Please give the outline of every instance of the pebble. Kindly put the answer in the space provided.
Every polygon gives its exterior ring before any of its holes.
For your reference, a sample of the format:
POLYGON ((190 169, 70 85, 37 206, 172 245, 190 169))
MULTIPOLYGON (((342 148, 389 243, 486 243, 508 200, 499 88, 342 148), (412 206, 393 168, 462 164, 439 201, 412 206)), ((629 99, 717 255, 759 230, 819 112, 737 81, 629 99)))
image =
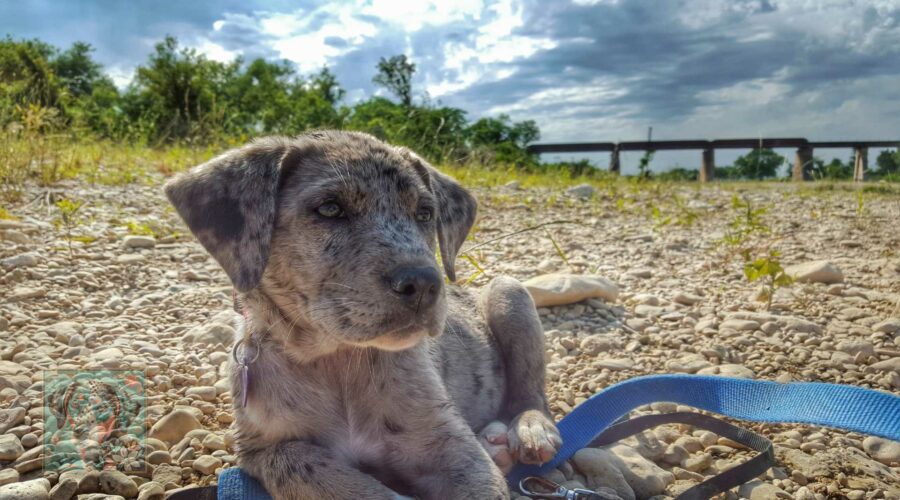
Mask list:
POLYGON ((192 387, 187 389, 186 394, 188 396, 195 396, 199 398, 204 401, 215 401, 217 393, 216 388, 212 386, 202 386, 198 387, 192 387))
POLYGON ((874 459, 887 465, 900 465, 900 442, 889 440, 882 438, 873 436, 869 436, 864 439, 862 443, 865 452, 874 459))
POLYGON ((102 470, 99 475, 99 482, 100 490, 104 493, 121 496, 127 498, 135 497, 138 493, 138 487, 134 480, 123 473, 116 470, 102 470))
POLYGON ((128 235, 123 240, 123 247, 132 249, 153 248, 156 244, 156 240, 152 236, 138 235, 128 235))
POLYGON ((193 329, 186 333, 182 338, 182 342, 189 344, 197 344, 214 345, 218 344, 229 345, 233 342, 236 335, 234 328, 226 324, 216 322, 212 322, 193 329))
POLYGON ((204 438, 202 442, 203 447, 209 450, 213 451, 220 450, 224 450, 226 447, 224 437, 211 433, 204 438))
POLYGON ((713 456, 709 453, 701 453, 701 454, 685 459, 681 465, 684 469, 693 472, 701 472, 711 466, 713 461, 713 456))
POLYGON ((20 407, 11 408, 0 410, 0 434, 6 433, 10 429, 18 425, 23 422, 26 414, 25 409, 20 407))
POLYGON ((64 479, 60 479, 50 490, 49 495, 50 500, 67 500, 71 499, 78 489, 78 481, 70 476, 64 479))
POLYGON ((222 462, 219 458, 209 455, 203 455, 193 461, 192 468, 202 474, 209 475, 213 474, 216 469, 222 466, 222 462))
POLYGON ((163 500, 165 497, 165 488, 157 482, 153 481, 149 481, 149 482, 142 484, 139 488, 137 500, 163 500))
POLYGON ((43 478, 8 484, 0 487, 0 499, 5 500, 45 500, 49 499, 50 482, 46 479, 43 478))
POLYGON ((152 426, 148 434, 149 437, 154 438, 171 443, 176 443, 190 431, 196 429, 200 429, 202 426, 193 413, 184 409, 175 409, 152 426))
POLYGON ((697 295, 692 294, 684 292, 679 292, 674 295, 672 301, 684 305, 691 306, 701 302, 703 298, 697 295))
POLYGON ((819 260, 788 266, 785 268, 785 272, 794 278, 797 282, 822 283, 828 284, 844 282, 844 276, 841 270, 834 264, 825 260, 819 260))
POLYGON ((20 474, 13 468, 4 468, 0 470, 0 486, 8 484, 17 482, 20 478, 20 474))
POLYGON ((736 319, 728 319, 720 324, 719 327, 721 329, 729 329, 739 331, 752 331, 756 330, 760 328, 760 324, 756 321, 736 319))
POLYGON ((581 341, 580 346, 581 352, 590 356, 594 356, 602 352, 607 352, 620 349, 621 345, 620 341, 611 335, 602 335, 596 334, 584 337, 581 341))
POLYGON ((756 479, 743 484, 738 489, 738 494, 743 498, 750 500, 763 500, 786 499, 793 499, 792 495, 777 487, 771 484, 756 479))
POLYGON ((172 459, 170 454, 167 450, 154 450, 148 454, 146 458, 147 462, 153 465, 158 465, 164 463, 171 463, 172 459))
POLYGON ((17 302, 24 301, 35 298, 40 298, 46 296, 47 290, 42 287, 23 287, 15 287, 8 297, 8 302, 17 302))
POLYGON ((18 437, 12 434, 4 434, 0 436, 0 461, 13 461, 19 458, 24 452, 23 446, 18 437))
POLYGON ((41 259, 38 254, 29 252, 10 257, 0 260, 0 267, 1 267, 8 271, 20 268, 24 268, 36 266, 40 263, 41 259))

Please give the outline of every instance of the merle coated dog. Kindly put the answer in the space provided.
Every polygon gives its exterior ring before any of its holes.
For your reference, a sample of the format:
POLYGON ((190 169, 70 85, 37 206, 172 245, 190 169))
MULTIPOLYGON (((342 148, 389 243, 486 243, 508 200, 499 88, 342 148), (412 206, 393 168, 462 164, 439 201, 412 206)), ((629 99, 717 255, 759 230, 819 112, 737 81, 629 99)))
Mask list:
POLYGON ((497 499, 510 497, 503 474, 516 462, 541 464, 552 458, 562 443, 546 403, 543 332, 533 301, 522 285, 512 278, 495 278, 478 295, 444 282, 437 255, 450 282, 455 282, 454 261, 476 217, 476 201, 466 190, 413 153, 360 133, 325 131, 288 138, 265 138, 219 156, 168 182, 164 191, 190 229, 232 280, 244 313, 231 380, 235 414, 236 447, 240 466, 260 481, 276 498, 295 499, 354 498, 497 499))

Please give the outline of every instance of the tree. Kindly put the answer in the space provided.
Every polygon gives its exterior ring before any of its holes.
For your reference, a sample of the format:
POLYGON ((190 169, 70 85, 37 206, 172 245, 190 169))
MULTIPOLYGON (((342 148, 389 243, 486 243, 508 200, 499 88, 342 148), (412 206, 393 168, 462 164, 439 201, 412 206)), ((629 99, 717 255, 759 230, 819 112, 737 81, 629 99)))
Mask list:
POLYGON ((419 106, 405 106, 381 97, 375 97, 354 105, 346 126, 351 129, 367 132, 390 142, 409 147, 430 160, 438 162, 447 161, 457 162, 462 160, 466 152, 464 133, 466 123, 464 111, 456 108, 419 106))
POLYGON ((179 48, 175 37, 167 36, 164 41, 157 44, 146 65, 138 68, 134 84, 137 91, 138 103, 133 109, 139 112, 141 116, 133 116, 132 119, 146 119, 153 123, 153 139, 160 141, 169 141, 181 138, 206 140, 223 131, 226 112, 225 103, 219 102, 219 97, 226 94, 226 82, 235 77, 239 70, 240 60, 227 64, 209 60, 192 48, 179 48))
POLYGON ((319 72, 314 75, 310 81, 309 89, 319 94, 332 105, 336 105, 339 101, 343 99, 345 92, 338 82, 336 77, 327 67, 323 67, 319 72))
POLYGON ((878 175, 888 175, 898 173, 900 173, 900 150, 882 150, 876 159, 877 170, 874 172, 878 175))
POLYGON ((739 157, 735 160, 734 165, 737 174, 742 178, 755 179, 759 179, 775 177, 780 166, 784 164, 785 158, 772 150, 767 148, 753 149, 750 153, 739 157))
POLYGON ((412 92, 411 81, 416 69, 415 64, 408 60, 406 55, 397 55, 388 59, 380 58, 377 67, 378 73, 373 78, 373 82, 384 87, 398 98, 404 107, 410 107, 412 104, 412 92))
POLYGON ((94 85, 98 80, 107 79, 101 72, 102 66, 93 60, 91 56, 93 49, 89 44, 81 42, 75 42, 71 47, 54 58, 51 63, 51 67, 72 96, 76 98, 91 94, 94 85))
POLYGON ((526 151, 527 145, 539 138, 540 132, 535 122, 531 120, 513 123, 508 115, 502 114, 496 118, 486 117, 478 120, 466 128, 466 136, 471 150, 478 157, 477 161, 484 163, 498 162, 522 167, 533 163, 534 159, 526 151))
POLYGON ((60 115, 64 110, 62 103, 59 80, 48 62, 55 52, 54 48, 40 41, 15 41, 8 37, 0 42, 0 127, 10 121, 16 119, 18 114, 16 110, 31 106, 42 108, 54 108, 60 115))
POLYGON ((808 172, 812 178, 832 180, 840 180, 851 179, 853 176, 853 162, 845 163, 838 158, 834 158, 827 164, 821 159, 817 157, 813 159, 812 165, 808 172))

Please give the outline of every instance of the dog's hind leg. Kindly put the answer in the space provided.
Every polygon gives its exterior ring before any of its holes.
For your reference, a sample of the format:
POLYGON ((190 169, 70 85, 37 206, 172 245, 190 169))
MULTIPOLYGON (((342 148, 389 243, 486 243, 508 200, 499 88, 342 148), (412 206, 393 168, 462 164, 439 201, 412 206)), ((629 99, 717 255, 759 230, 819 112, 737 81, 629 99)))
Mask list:
POLYGON ((509 423, 508 440, 509 449, 519 462, 534 464, 546 463, 555 455, 562 443, 560 436, 550 415, 545 392, 544 337, 541 324, 532 298, 523 285, 513 278, 497 277, 487 286, 483 294, 484 312, 489 329, 496 341, 505 366, 506 387, 500 418, 509 423))

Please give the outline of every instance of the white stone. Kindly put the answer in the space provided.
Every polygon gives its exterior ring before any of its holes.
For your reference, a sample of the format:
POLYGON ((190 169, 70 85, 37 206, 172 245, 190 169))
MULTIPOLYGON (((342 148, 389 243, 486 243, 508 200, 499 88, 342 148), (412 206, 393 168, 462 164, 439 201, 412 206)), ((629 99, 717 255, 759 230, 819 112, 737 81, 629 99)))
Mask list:
POLYGON ((9 484, 0 487, 0 499, 5 500, 42 500, 49 499, 50 482, 46 479, 42 478, 27 481, 9 484))
POLYGON ((900 374, 900 357, 894 357, 886 360, 877 362, 870 365, 870 369, 876 371, 891 372, 895 372, 900 374))
POLYGON ((900 332, 900 318, 890 318, 886 320, 876 324, 872 326, 872 330, 876 332, 888 333, 889 334, 900 332))
POLYGON ((608 280, 599 276, 589 275, 557 274, 546 274, 529 279, 523 283, 531 295, 537 307, 545 307, 570 304, 593 298, 598 298, 612 303, 617 299, 619 292, 618 287, 608 280))
POLYGON ((4 434, 0 436, 0 461, 11 461, 15 460, 24 453, 24 449, 18 437, 13 434, 4 434))
POLYGON ((99 477, 100 490, 104 493, 121 496, 125 498, 132 498, 137 496, 138 492, 137 484, 129 477, 120 471, 114 470, 102 470, 99 477))
POLYGON ((679 292, 674 295, 672 300, 677 303, 690 306, 700 302, 704 299, 699 296, 684 292, 679 292))
POLYGON ((219 458, 208 455, 204 455, 194 460, 192 467, 195 470, 206 475, 210 475, 214 473, 216 469, 222 466, 222 462, 219 458))
POLYGON ((621 347, 620 341, 611 335, 604 335, 596 334, 594 335, 589 335, 581 340, 580 348, 582 352, 588 355, 593 356, 601 352, 607 352, 621 347))
POLYGON ((124 248, 152 248, 156 245, 156 240, 152 236, 138 235, 129 235, 124 238, 123 242, 124 248))
POLYGON ((679 358, 670 360, 666 362, 666 368, 671 371, 681 373, 686 373, 690 374, 695 373, 702 369, 709 367, 711 363, 701 356, 696 354, 689 354, 679 358))
POLYGON ((837 266, 830 262, 825 260, 818 260, 790 266, 785 268, 785 272, 799 282, 806 282, 830 284, 843 282, 844 278, 842 271, 837 266))
POLYGON ((153 425, 148 434, 148 437, 154 438, 174 444, 182 439, 189 431, 201 428, 201 424, 191 412, 185 409, 176 409, 161 419, 153 425))
POLYGON ((789 499, 793 499, 792 495, 774 485, 755 479, 740 486, 738 493, 741 497, 750 500, 762 500, 789 499))
POLYGON ((887 465, 891 465, 900 464, 900 442, 885 439, 880 437, 868 436, 863 441, 863 447, 867 454, 876 460, 887 465))
POLYGON ((11 270, 19 268, 32 267, 37 265, 41 260, 39 255, 32 252, 21 254, 0 260, 0 266, 7 270, 11 270))
POLYGON ((114 347, 110 347, 91 354, 91 359, 96 361, 115 360, 121 360, 124 356, 123 352, 118 348, 114 347))
POLYGON ((613 453, 605 449, 595 448, 583 448, 575 453, 572 459, 575 466, 588 480, 587 486, 592 489, 601 486, 612 488, 623 500, 635 500, 636 496, 620 469, 620 462, 613 453))
POLYGON ((192 387, 187 389, 186 394, 188 396, 195 396, 201 399, 201 400, 211 402, 216 400, 216 388, 212 386, 202 386, 198 387, 192 387))
POLYGON ((720 329, 730 329, 738 331, 752 331, 756 330, 760 328, 760 324, 758 322, 750 320, 734 319, 727 319, 726 321, 722 322, 719 326, 720 329))

